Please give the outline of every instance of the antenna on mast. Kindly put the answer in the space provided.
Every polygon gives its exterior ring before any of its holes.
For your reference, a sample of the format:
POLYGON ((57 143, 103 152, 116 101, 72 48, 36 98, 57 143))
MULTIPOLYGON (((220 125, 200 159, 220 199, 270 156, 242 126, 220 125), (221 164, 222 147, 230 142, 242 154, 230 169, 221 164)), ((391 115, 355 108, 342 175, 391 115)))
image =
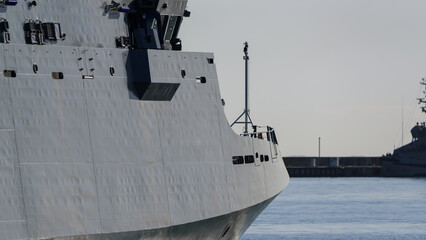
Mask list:
POLYGON ((243 112, 231 125, 231 127, 235 124, 245 124, 244 135, 246 135, 248 134, 248 124, 251 124, 253 128, 253 124, 251 118, 249 114, 248 103, 248 62, 249 58, 248 53, 248 48, 249 46, 247 40, 244 44, 244 50, 243 48, 244 54, 243 58, 245 62, 245 108, 243 112), (239 121, 244 115, 245 117, 245 118, 244 122, 239 121))
MULTIPOLYGON (((426 113, 426 97, 422 97, 424 98, 420 98, 416 99, 420 102, 417 103, 421 105, 422 112, 425 113, 426 113)), ((422 82, 421 80, 420 84, 425 86, 425 90, 423 92, 426 96, 426 79, 424 78, 422 78, 422 82)))

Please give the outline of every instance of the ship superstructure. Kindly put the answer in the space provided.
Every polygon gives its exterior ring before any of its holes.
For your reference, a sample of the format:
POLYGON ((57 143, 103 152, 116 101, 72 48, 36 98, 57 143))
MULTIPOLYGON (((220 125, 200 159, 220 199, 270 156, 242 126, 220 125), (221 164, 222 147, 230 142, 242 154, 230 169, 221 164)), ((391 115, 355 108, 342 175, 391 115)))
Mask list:
MULTIPOLYGON (((412 142, 397 149, 395 149, 393 154, 389 154, 382 158, 382 172, 384 176, 393 177, 415 177, 426 176, 426 122, 418 123, 411 130, 412 142)), ((426 114, 426 97, 418 99, 422 112, 426 114)), ((422 77, 421 85, 425 87, 422 93, 426 95, 426 79, 422 77)))
POLYGON ((230 127, 223 110, 216 71, 214 55, 210 53, 182 52, 182 41, 177 37, 183 18, 191 14, 186 9, 187 0, 131 0, 117 1, 91 0, 48 0, 32 1, 0 0, 0 166, 0 239, 47 239, 51 240, 90 239, 239 239, 256 217, 286 186, 289 180, 273 129, 268 127, 266 131, 237 135, 230 127))

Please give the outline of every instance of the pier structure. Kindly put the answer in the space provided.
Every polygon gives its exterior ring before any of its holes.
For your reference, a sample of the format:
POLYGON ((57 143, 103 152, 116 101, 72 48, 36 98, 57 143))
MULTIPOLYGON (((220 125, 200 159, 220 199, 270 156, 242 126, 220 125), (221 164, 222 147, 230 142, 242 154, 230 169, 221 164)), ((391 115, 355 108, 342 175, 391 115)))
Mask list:
POLYGON ((290 177, 377 177, 381 176, 381 157, 283 157, 284 162, 287 167, 290 177))

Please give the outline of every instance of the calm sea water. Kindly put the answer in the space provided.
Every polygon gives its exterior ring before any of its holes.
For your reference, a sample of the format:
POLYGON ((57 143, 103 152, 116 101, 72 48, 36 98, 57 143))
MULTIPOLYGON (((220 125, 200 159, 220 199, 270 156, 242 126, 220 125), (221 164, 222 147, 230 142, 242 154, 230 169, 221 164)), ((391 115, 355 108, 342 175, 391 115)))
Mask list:
POLYGON ((242 240, 256 240, 260 239, 273 240, 359 240, 426 240, 426 178, 292 178, 289 185, 258 218, 243 236, 242 240))

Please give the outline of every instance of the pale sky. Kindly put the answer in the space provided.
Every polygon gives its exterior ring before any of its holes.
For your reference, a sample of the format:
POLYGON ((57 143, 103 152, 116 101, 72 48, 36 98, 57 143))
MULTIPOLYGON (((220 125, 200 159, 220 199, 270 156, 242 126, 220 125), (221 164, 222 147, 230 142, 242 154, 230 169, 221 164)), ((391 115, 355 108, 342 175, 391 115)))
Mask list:
MULTIPOLYGON (((188 7, 192 17, 184 19, 180 34, 185 51, 213 52, 218 73, 221 95, 226 101, 225 112, 230 124, 242 113, 244 106, 244 82, 243 41, 249 41, 250 69, 250 107, 252 120, 258 125, 269 125, 275 128, 283 156, 316 156, 318 152, 318 137, 321 137, 321 156, 380 156, 401 145, 403 131, 405 144, 411 141, 410 129, 419 121, 426 121, 426 115, 422 114, 416 100, 420 95, 420 78, 426 75, 426 0, 264 0, 260 1, 244 0, 189 0, 188 7)), ((242 131, 242 125, 235 130, 242 131)))

